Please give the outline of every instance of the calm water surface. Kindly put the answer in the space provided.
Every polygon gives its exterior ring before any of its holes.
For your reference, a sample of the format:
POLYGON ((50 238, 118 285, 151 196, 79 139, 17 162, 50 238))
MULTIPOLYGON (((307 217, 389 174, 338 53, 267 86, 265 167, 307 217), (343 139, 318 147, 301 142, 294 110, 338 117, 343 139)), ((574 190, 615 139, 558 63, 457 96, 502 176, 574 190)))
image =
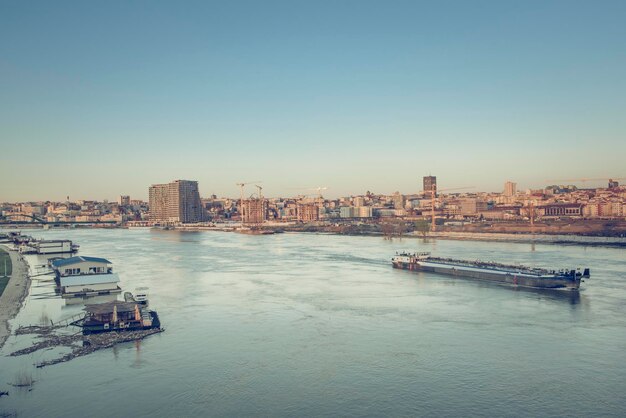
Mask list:
MULTIPOLYGON (((385 240, 380 238, 293 234, 252 236, 229 233, 131 230, 34 231, 34 237, 69 238, 81 244, 81 255, 102 256, 112 261, 126 291, 139 286, 150 286, 152 308, 158 310, 166 332, 137 343, 128 343, 43 369, 35 369, 32 364, 60 353, 56 349, 19 357, 5 357, 10 352, 29 344, 31 337, 11 337, 0 353, 0 390, 9 390, 11 396, 0 398, 0 413, 14 413, 20 416, 391 416, 626 416, 626 250, 591 247, 447 241, 385 240), (592 275, 579 293, 523 290, 442 276, 393 270, 388 260, 397 250, 431 251, 440 256, 513 262, 552 268, 591 267, 592 275), (7 385, 23 370, 37 379, 32 391, 15 389, 7 385)), ((37 323, 43 315, 55 319, 69 317, 83 308, 50 296, 54 289, 46 275, 35 280, 25 307, 12 325, 37 323)), ((45 261, 29 256, 32 267, 45 261)))

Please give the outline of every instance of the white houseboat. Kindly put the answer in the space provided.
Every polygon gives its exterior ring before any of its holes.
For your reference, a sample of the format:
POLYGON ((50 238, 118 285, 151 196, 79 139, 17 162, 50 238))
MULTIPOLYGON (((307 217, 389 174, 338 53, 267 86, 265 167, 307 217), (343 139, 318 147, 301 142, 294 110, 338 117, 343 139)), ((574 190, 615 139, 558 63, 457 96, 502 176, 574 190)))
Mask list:
POLYGON ((19 247, 19 252, 25 254, 53 254, 74 253, 78 251, 79 245, 73 244, 71 240, 33 240, 21 244, 19 247))
POLYGON ((58 259, 51 262, 51 266, 55 273, 55 279, 64 297, 101 295, 105 294, 120 293, 121 289, 118 285, 120 280, 117 274, 113 272, 112 263, 106 259, 94 257, 76 256, 66 259, 58 259))

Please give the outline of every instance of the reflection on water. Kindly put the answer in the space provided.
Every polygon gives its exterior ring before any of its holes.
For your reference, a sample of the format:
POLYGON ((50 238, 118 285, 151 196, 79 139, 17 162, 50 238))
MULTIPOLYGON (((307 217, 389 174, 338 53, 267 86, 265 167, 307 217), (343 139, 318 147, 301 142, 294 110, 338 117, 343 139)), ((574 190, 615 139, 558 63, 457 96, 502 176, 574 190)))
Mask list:
MULTIPOLYGON (((366 416, 626 416, 626 292, 622 249, 534 244, 404 239, 389 242, 380 238, 293 234, 257 236, 230 233, 128 230, 71 230, 45 232, 47 238, 69 238, 81 245, 81 255, 103 256, 112 261, 125 292, 144 285, 150 288, 151 307, 157 311, 167 331, 139 342, 123 344, 64 363, 36 371, 32 365, 50 354, 43 352, 24 357, 5 357, 9 352, 23 347, 26 342, 12 336, 0 353, 0 392, 19 369, 34 370, 37 382, 33 391, 0 398, 0 413, 15 410, 20 416, 332 416, 343 415, 366 416), (489 260, 548 268, 591 267, 592 275, 579 292, 518 288, 431 274, 392 270, 389 257, 402 250, 427 251, 442 257, 489 260)), ((41 277, 14 325, 38 323, 43 311, 53 320, 72 316, 93 300, 51 298, 55 285, 41 277)))

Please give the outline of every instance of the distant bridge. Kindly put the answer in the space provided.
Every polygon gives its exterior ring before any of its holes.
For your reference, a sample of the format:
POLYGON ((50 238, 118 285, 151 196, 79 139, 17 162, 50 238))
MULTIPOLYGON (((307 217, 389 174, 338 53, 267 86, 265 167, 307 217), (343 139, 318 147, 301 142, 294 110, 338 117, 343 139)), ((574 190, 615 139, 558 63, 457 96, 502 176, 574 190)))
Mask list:
POLYGON ((25 223, 31 223, 35 222, 42 223, 42 224, 47 223, 46 220, 43 219, 32 214, 9 214, 7 215, 0 215, 0 221, 10 220, 10 218, 31 218, 31 221, 9 221, 12 223, 20 222, 25 223))
POLYGON ((6 215, 0 215, 0 224, 30 224, 37 223, 47 225, 59 225, 82 224, 117 224, 117 221, 48 221, 39 217, 35 215, 25 214, 10 214, 6 215), (18 218, 21 220, 12 220, 12 218, 18 218), (30 220, 23 220, 23 218, 30 218, 30 220))

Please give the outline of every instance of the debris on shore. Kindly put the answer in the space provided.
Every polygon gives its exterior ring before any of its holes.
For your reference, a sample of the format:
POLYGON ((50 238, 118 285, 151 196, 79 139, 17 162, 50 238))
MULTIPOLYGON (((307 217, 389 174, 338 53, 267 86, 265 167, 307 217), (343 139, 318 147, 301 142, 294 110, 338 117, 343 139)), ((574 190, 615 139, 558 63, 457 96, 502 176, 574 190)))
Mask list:
POLYGON ((109 348, 121 343, 140 340, 150 335, 165 331, 161 328, 156 328, 132 331, 111 332, 85 335, 81 332, 73 334, 60 335, 53 332, 55 327, 28 326, 30 327, 22 327, 15 332, 22 335, 27 334, 36 334, 42 339, 34 343, 32 346, 10 353, 10 356, 19 356, 29 354, 39 350, 60 347, 67 347, 72 348, 72 351, 58 358, 43 361, 35 364, 38 369, 47 366, 69 361, 69 360, 92 353, 101 349, 109 348))
POLYGON ((47 326, 32 325, 28 326, 21 326, 16 329, 14 333, 15 335, 19 335, 36 334, 42 336, 51 334, 55 330, 60 328, 64 328, 66 326, 47 326))

